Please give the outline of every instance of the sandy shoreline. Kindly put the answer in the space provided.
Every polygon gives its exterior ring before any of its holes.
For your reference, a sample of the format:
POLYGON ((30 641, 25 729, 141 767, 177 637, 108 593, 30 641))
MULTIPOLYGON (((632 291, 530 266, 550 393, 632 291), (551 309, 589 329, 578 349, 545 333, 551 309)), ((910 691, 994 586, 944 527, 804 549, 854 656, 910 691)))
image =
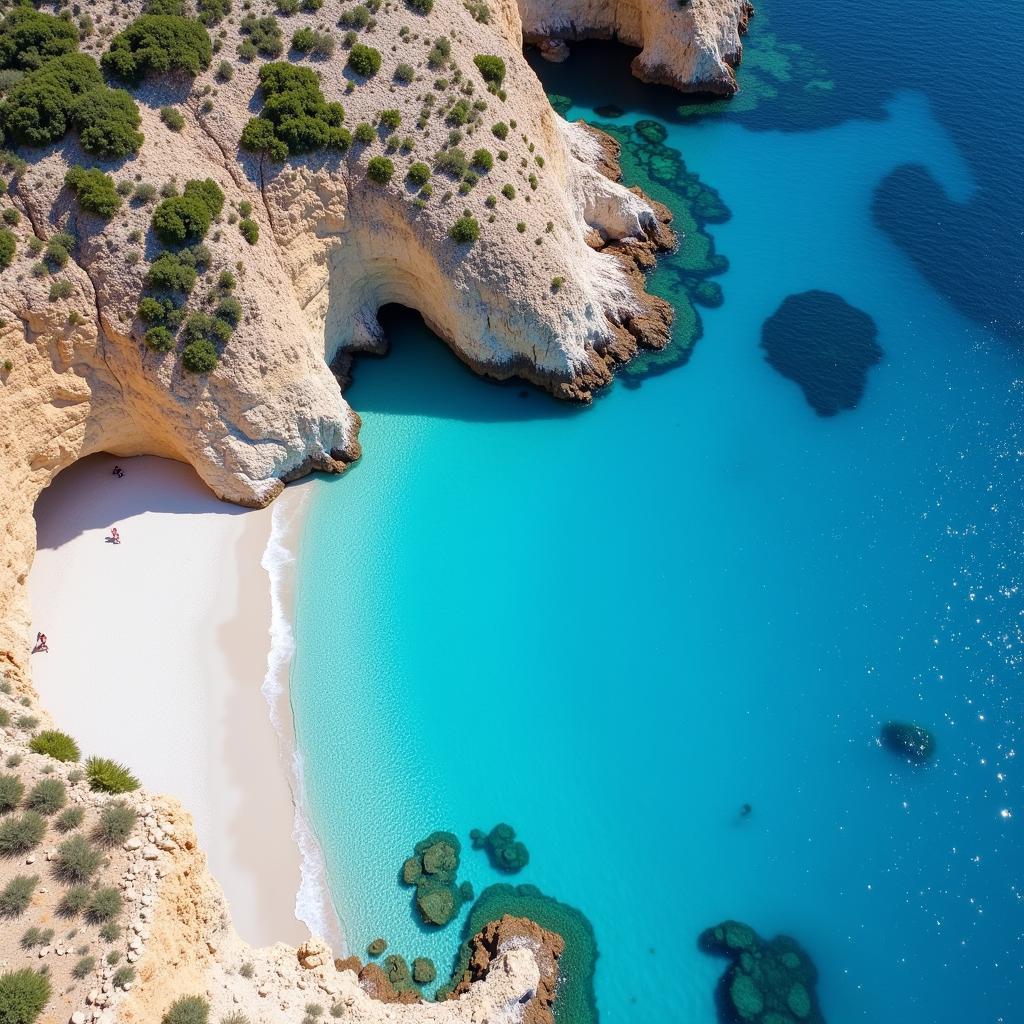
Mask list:
MULTIPOLYGON (((265 560, 276 508, 280 523, 294 501, 288 495, 269 510, 246 510, 217 501, 188 466, 155 458, 121 459, 96 455, 62 473, 37 503, 38 551, 29 582, 35 629, 47 633, 51 652, 32 656, 34 680, 44 705, 59 725, 76 736, 85 753, 100 753, 127 762, 150 790, 176 795, 191 812, 215 877, 224 889, 238 933, 253 945, 302 941, 309 931, 295 916, 303 864, 293 834, 297 814, 291 795, 291 715, 278 721, 290 749, 283 749, 262 689, 267 682, 272 620, 288 619, 285 605, 274 614, 265 560), (104 537, 115 523, 121 532, 122 545, 108 544, 104 537), (110 475, 116 461, 126 469, 124 479, 110 475)), ((273 707, 287 706, 287 661, 276 667, 286 686, 273 707)), ((295 530, 299 515, 287 517, 295 530)))

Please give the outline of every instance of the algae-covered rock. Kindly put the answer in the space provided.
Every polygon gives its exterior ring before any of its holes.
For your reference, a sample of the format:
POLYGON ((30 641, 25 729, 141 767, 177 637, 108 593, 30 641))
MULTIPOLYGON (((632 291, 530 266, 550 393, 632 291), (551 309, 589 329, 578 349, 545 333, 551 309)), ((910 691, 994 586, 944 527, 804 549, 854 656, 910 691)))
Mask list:
POLYGON ((478 829, 471 830, 470 837, 474 849, 482 849, 487 852, 491 865, 497 870, 510 874, 519 872, 529 862, 529 853, 525 845, 517 839, 514 828, 506 823, 499 823, 487 835, 478 829))
POLYGON ((912 762, 921 763, 929 761, 935 753, 935 739, 932 733, 923 727, 913 723, 890 721, 881 728, 879 736, 881 745, 891 752, 905 757, 912 762))
POLYGON ((380 956, 387 948, 388 943, 384 938, 378 937, 371 941, 366 949, 369 956, 374 957, 380 956))
POLYGON ((403 884, 416 886, 415 904, 424 922, 439 927, 448 924, 458 912, 463 903, 473 899, 473 891, 470 883, 457 884, 456 878, 460 861, 461 845, 457 837, 451 832, 440 831, 432 833, 414 846, 414 855, 404 862, 402 870, 403 884))
POLYGON ((387 978, 396 991, 408 990, 412 988, 412 975, 408 965, 404 958, 396 954, 391 954, 384 960, 384 971, 387 978))
POLYGON ((779 936, 770 941, 762 940, 751 927, 740 922, 729 920, 703 932, 697 943, 704 952, 729 958, 731 963, 720 980, 716 995, 719 1020, 724 1024, 825 1024, 814 994, 817 972, 809 957, 794 940, 786 936, 779 936))
POLYGON ((431 958, 419 957, 414 959, 412 966, 412 974, 414 982, 420 985, 432 983, 436 978, 436 968, 431 958))

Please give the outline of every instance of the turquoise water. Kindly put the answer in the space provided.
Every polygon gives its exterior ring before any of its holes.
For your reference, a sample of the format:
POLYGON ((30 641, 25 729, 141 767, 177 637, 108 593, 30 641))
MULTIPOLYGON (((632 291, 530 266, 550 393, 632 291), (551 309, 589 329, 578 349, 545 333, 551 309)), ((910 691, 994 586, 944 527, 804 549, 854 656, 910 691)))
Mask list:
MULTIPOLYGON (((704 335, 685 366, 609 392, 584 412, 559 405, 535 390, 477 380, 408 312, 386 316, 393 347, 387 359, 360 361, 348 398, 363 417, 364 460, 342 478, 318 482, 300 549, 292 696, 312 820, 323 844, 333 899, 354 952, 384 934, 396 953, 433 956, 442 975, 458 945, 458 926, 426 933, 397 875, 414 842, 437 827, 464 837, 463 874, 479 888, 500 879, 466 840, 469 829, 509 820, 532 851, 524 880, 586 912, 598 938, 597 1004, 605 1022, 711 1024, 720 963, 697 952, 698 931, 728 916, 796 937, 818 962, 822 1007, 829 1022, 984 1024, 1024 1019, 1021 794, 1015 759, 1021 709, 1021 353, 977 320, 871 212, 879 184, 900 165, 922 165, 951 204, 976 204, 986 185, 925 89, 895 90, 872 113, 784 131, 731 116, 665 119, 668 145, 721 194, 733 217, 710 232, 730 263, 721 308, 702 311, 704 335), (818 418, 795 384, 772 371, 758 347, 761 325, 790 293, 831 290, 874 318, 883 355, 856 410, 818 418), (940 751, 932 767, 914 771, 875 745, 880 721, 909 717, 935 728, 940 751)), ((626 110, 619 126, 656 113, 609 95, 626 110)), ((590 106, 571 108, 567 116, 597 119, 590 106)))

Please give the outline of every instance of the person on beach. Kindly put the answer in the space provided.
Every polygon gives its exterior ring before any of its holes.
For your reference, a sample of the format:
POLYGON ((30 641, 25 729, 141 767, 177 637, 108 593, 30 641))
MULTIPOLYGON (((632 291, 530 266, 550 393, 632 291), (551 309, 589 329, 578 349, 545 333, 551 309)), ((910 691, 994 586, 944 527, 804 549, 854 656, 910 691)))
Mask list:
POLYGON ((124 474, 123 469, 119 465, 115 465, 113 469, 113 474, 119 478, 123 478, 124 474))
POLYGON ((116 527, 112 527, 110 536, 109 541, 115 545, 119 545, 121 541, 119 532, 116 527))
POLYGON ((46 635, 40 632, 37 632, 35 652, 48 652, 48 644, 46 635))

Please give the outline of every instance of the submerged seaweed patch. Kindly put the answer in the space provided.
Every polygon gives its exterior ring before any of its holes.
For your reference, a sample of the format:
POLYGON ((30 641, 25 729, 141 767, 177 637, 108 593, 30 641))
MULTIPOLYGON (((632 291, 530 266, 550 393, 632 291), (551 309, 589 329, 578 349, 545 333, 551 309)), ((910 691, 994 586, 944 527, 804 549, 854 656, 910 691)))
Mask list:
POLYGON ((468 969, 471 953, 470 939, 488 924, 506 915, 528 918, 544 929, 559 934, 565 942, 565 948, 559 963, 560 981, 554 1007, 555 1024, 596 1024, 598 1017, 594 987, 594 978, 598 949, 592 925, 581 911, 544 894, 534 886, 500 884, 487 887, 472 906, 463 929, 463 939, 452 974, 452 981, 437 993, 437 999, 443 999, 468 969))
POLYGON ((866 313, 850 305, 840 296, 830 292, 814 290, 787 297, 777 311, 763 323, 761 344, 769 364, 783 376, 798 383, 807 401, 819 416, 826 417, 856 407, 865 392, 868 370, 882 359, 884 353, 876 341, 877 329, 873 319, 866 313))

